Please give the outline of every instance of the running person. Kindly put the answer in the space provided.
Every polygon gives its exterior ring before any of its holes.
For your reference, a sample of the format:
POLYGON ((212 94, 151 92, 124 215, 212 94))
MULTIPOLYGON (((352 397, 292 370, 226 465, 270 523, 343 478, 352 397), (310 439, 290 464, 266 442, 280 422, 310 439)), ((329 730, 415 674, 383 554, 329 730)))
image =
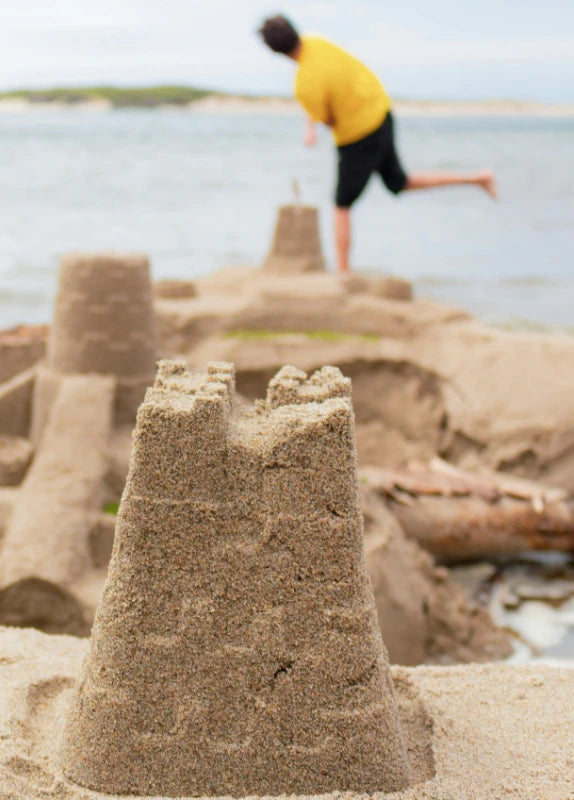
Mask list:
POLYGON ((285 55, 298 64, 295 86, 296 97, 308 114, 304 137, 307 146, 313 146, 317 140, 315 123, 323 123, 332 129, 338 152, 338 178, 335 199, 335 234, 339 272, 349 272, 349 254, 351 242, 351 227, 350 208, 362 193, 373 173, 377 173, 391 193, 451 185, 475 185, 496 198, 496 186, 493 174, 489 169, 471 174, 427 173, 406 175, 395 149, 391 101, 376 75, 363 64, 344 50, 320 37, 300 35, 287 18, 280 15, 266 19, 259 32, 267 46, 273 51, 285 55))

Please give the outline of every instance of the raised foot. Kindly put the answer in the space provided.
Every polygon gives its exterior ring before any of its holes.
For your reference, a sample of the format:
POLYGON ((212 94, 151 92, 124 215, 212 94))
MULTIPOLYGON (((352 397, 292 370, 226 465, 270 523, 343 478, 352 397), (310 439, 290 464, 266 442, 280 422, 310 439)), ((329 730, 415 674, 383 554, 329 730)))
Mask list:
POLYGON ((478 174, 477 179, 477 185, 481 187, 485 191, 494 199, 498 199, 497 186, 495 176, 491 170, 486 170, 478 174))

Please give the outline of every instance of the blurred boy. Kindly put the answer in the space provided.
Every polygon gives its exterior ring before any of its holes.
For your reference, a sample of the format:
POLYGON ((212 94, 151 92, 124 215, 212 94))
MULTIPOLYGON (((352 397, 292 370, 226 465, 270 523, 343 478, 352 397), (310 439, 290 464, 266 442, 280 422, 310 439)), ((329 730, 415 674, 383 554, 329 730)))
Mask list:
POLYGON ((298 64, 295 86, 296 97, 308 114, 304 137, 307 146, 313 146, 317 140, 315 123, 323 123, 332 129, 338 152, 338 177, 335 201, 335 235, 339 272, 349 272, 349 255, 351 240, 350 210, 365 188, 372 174, 378 173, 389 190, 396 195, 404 191, 451 185, 475 185, 496 198, 495 178, 490 170, 469 174, 431 173, 406 175, 395 149, 391 101, 376 75, 363 64, 341 48, 319 37, 300 35, 288 19, 279 15, 266 19, 259 32, 267 46, 275 52, 285 55, 298 64))

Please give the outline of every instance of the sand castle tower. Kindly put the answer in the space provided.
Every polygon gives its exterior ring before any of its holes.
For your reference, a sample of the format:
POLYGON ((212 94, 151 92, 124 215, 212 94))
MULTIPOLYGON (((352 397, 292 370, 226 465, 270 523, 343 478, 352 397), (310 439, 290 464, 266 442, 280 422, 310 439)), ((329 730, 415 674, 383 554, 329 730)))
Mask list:
POLYGON ((280 207, 271 247, 263 265, 264 271, 285 275, 318 272, 325 271, 325 263, 323 258, 320 237, 318 208, 296 204, 280 207))
POLYGON ((33 407, 32 438, 37 441, 57 392, 60 377, 64 375, 94 373, 114 376, 116 381, 115 416, 117 422, 134 420, 137 410, 154 378, 157 345, 148 258, 142 255, 96 254, 92 255, 72 254, 62 259, 52 328, 49 339, 46 365, 40 371, 37 379, 33 407))
POLYGON ((315 794, 332 790, 395 791, 408 786, 408 771, 386 653, 379 634, 373 596, 365 570, 350 385, 336 368, 324 368, 307 380, 304 372, 284 367, 270 384, 266 401, 247 411, 234 405, 234 372, 230 364, 210 364, 207 373, 191 379, 182 365, 162 361, 156 382, 139 410, 128 480, 121 504, 111 565, 67 725, 62 755, 64 772, 70 780, 106 793, 173 796, 315 794))

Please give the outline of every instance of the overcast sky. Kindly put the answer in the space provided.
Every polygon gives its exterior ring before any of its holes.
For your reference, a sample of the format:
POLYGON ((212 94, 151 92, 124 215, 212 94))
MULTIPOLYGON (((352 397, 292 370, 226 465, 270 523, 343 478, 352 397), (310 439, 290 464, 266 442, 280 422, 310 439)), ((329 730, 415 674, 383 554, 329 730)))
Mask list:
POLYGON ((346 47, 369 63, 377 71, 394 97, 473 99, 499 98, 574 102, 574 0, 333 0, 292 0, 275 6, 260 0, 50 0, 0 0, 0 88, 108 83, 123 85, 177 83, 251 93, 290 94, 293 65, 263 49, 253 31, 266 14, 283 11, 304 31, 319 32, 346 47))

